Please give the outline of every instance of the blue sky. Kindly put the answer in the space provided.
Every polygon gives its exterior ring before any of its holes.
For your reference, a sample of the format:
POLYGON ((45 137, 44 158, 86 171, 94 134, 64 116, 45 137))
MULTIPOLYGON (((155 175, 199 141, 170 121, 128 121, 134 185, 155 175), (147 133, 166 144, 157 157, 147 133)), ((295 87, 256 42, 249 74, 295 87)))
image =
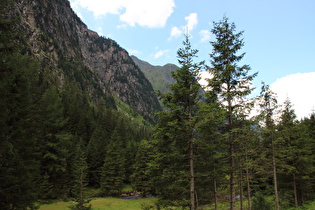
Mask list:
POLYGON ((259 71, 258 77, 254 80, 254 85, 259 91, 261 80, 271 85, 278 94, 280 103, 288 96, 292 102, 299 117, 307 115, 315 106, 314 92, 315 88, 315 0, 309 0, 188 0, 70 0, 72 7, 90 29, 97 32, 104 37, 108 37, 116 41, 131 54, 154 65, 163 65, 167 63, 177 64, 176 52, 182 45, 183 37, 182 33, 184 28, 188 28, 191 38, 192 46, 199 50, 199 57, 196 61, 205 60, 208 65, 211 48, 209 41, 214 40, 214 36, 210 32, 213 25, 213 21, 218 22, 225 14, 231 22, 235 22, 237 31, 244 31, 244 39, 245 45, 241 51, 246 53, 242 63, 250 65, 253 73, 259 71))

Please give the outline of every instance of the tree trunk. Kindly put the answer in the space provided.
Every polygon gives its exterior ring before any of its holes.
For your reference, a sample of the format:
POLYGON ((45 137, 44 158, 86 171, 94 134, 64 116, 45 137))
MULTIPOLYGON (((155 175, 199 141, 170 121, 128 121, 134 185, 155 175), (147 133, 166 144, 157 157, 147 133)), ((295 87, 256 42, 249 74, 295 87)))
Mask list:
MULTIPOLYGON (((232 99, 228 97, 227 101, 228 103, 228 130, 229 134, 230 152, 230 210, 235 210, 236 199, 235 196, 235 161, 234 154, 235 150, 234 145, 234 139, 232 133, 231 133, 233 125, 232 118, 232 99)), ((227 84, 227 93, 230 94, 230 90, 231 88, 229 82, 227 84)), ((230 78, 227 80, 230 81, 230 78)))
POLYGON ((235 210, 236 199, 235 198, 235 167, 234 150, 234 144, 235 143, 231 142, 230 147, 230 179, 230 210, 235 210))
POLYGON ((276 163, 274 151, 274 143, 272 138, 272 152, 273 166, 273 170, 274 186, 275 195, 276 209, 279 210, 280 210, 280 206, 278 192, 277 177, 276 167, 276 163))
MULTIPOLYGON (((250 185, 249 172, 248 165, 246 165, 246 175, 247 189, 247 193, 248 205, 248 209, 250 210, 252 209, 251 202, 251 192, 250 185)), ((248 163, 248 156, 246 152, 246 163, 248 163)))
POLYGON ((190 155, 190 208, 191 210, 195 210, 195 192, 194 171, 194 167, 193 156, 194 158, 193 149, 193 139, 191 138, 189 143, 190 155))
POLYGON ((218 210, 218 199, 217 190, 216 181, 214 177, 214 196, 215 210, 218 210))
POLYGON ((298 208, 298 201, 297 194, 296 181, 295 174, 293 174, 293 178, 294 192, 295 207, 296 208, 298 208))
POLYGON ((197 191, 195 191, 195 199, 196 203, 195 201, 196 205, 196 209, 200 208, 199 207, 198 196, 197 191))
POLYGON ((83 187, 84 189, 83 181, 83 177, 84 173, 82 167, 80 170, 80 202, 83 202, 83 198, 84 200, 83 195, 83 187))
POLYGON ((243 177, 243 173, 242 168, 241 166, 240 177, 240 209, 243 210, 243 179, 242 181, 243 177))

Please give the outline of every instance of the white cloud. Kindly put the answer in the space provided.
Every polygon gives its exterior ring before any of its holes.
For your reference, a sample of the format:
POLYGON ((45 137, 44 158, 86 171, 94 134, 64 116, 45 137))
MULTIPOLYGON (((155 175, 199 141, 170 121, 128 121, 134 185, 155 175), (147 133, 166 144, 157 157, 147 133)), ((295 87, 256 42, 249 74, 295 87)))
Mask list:
MULTIPOLYGON (((309 117, 309 116, 315 108, 315 97, 313 97, 315 88, 315 71, 310 73, 302 73, 292 74, 281 78, 276 80, 277 81, 270 85, 271 90, 276 93, 278 104, 282 105, 287 98, 289 98, 292 104, 298 119, 305 117, 309 117)), ((212 77, 209 73, 203 70, 200 74, 201 80, 198 82, 204 87, 207 83, 206 79, 212 77)), ((253 110, 252 116, 257 115, 257 110, 253 110)), ((256 109, 260 109, 257 106, 256 109)))
POLYGON ((190 34, 191 31, 195 29, 198 23, 198 18, 197 13, 192 13, 185 17, 185 19, 187 22, 188 23, 184 26, 176 27, 175 25, 171 30, 171 34, 169 40, 174 37, 174 38, 178 38, 182 33, 186 33, 190 34))
POLYGON ((201 86, 205 89, 208 84, 207 78, 208 79, 212 78, 211 77, 210 73, 207 71, 201 71, 199 72, 200 80, 198 81, 201 86))
POLYGON ((122 24, 115 27, 118 29, 125 29, 129 26, 126 24, 122 24))
POLYGON ((130 55, 135 55, 140 54, 142 53, 138 50, 130 49, 128 51, 130 55))
POLYGON ((185 30, 188 30, 188 34, 189 33, 194 29, 195 29, 198 23, 198 20, 197 13, 192 13, 190 14, 186 17, 185 18, 186 22, 187 20, 187 25, 185 26, 185 30))
POLYGON ((200 42, 206 42, 210 40, 210 36, 211 34, 209 30, 201 30, 199 33, 199 34, 201 37, 200 42))
POLYGON ((269 86, 278 96, 278 104, 282 104, 288 97, 294 106, 293 107, 299 120, 304 117, 308 117, 309 115, 315 107, 315 97, 313 97, 315 88, 315 71, 310 73, 302 73, 292 74, 282 78, 278 79, 274 83, 269 86))
POLYGON ((156 59, 162 57, 164 54, 165 56, 165 52, 166 53, 170 50, 159 50, 159 51, 155 53, 153 57, 156 59))
POLYGON ((104 36, 102 27, 98 27, 96 32, 100 35, 98 36, 104 36))
POLYGON ((179 37, 182 33, 182 30, 179 28, 175 26, 175 27, 172 28, 171 33, 171 37, 175 37, 175 38, 179 37))
POLYGON ((74 9, 80 8, 84 8, 90 11, 92 11, 95 17, 104 16, 110 14, 119 15, 121 21, 131 26, 135 26, 137 24, 141 26, 153 28, 165 26, 167 20, 173 12, 173 9, 175 6, 174 0, 111 0, 70 0, 71 4, 74 9))

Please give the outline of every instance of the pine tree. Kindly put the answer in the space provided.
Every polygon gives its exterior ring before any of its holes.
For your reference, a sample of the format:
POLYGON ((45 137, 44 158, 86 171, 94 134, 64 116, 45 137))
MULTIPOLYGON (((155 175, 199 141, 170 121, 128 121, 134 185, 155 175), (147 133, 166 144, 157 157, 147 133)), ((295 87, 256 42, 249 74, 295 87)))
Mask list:
POLYGON ((151 168, 150 164, 154 158, 154 149, 155 149, 153 144, 146 140, 142 140, 139 145, 138 148, 136 156, 136 160, 134 166, 134 172, 131 177, 133 189, 141 193, 144 198, 145 196, 149 194, 153 194, 154 191, 153 186, 151 168))
POLYGON ((73 136, 63 129, 68 120, 64 118, 62 102, 56 86, 53 85, 46 90, 39 103, 38 114, 39 112, 38 126, 40 141, 42 158, 41 159, 41 174, 44 179, 43 180, 42 196, 49 199, 53 198, 57 198, 61 196, 67 196, 67 189, 65 189, 68 178, 66 176, 68 152, 69 150, 68 146, 73 136))
POLYGON ((289 99, 284 102, 284 107, 281 113, 279 125, 277 126, 278 130, 278 142, 281 142, 282 150, 281 158, 283 163, 281 167, 283 171, 283 176, 288 177, 285 181, 285 185, 290 182, 290 186, 287 186, 287 192, 292 192, 293 187, 293 196, 294 200, 295 208, 298 208, 298 194, 297 190, 298 186, 298 176, 300 172, 299 169, 299 165, 304 163, 303 158, 304 154, 302 146, 304 141, 300 142, 299 134, 297 124, 296 115, 289 99))
POLYGON ((101 176, 101 190, 103 195, 110 196, 118 196, 121 191, 124 183, 125 175, 125 162, 124 151, 122 145, 121 138, 119 134, 117 129, 115 129, 112 134, 110 140, 110 141, 106 149, 107 149, 101 176))
POLYGON ((24 35, 21 33, 16 33, 16 28, 19 21, 16 17, 10 17, 3 15, 6 11, 10 11, 13 1, 8 0, 0 1, 0 84, 0 209, 18 209, 35 208, 34 202, 37 200, 38 192, 39 162, 35 121, 35 116, 36 104, 35 97, 38 68, 37 62, 20 53, 21 41, 24 35))
POLYGON ((301 203, 305 203, 306 201, 315 199, 314 191, 315 187, 315 181, 313 177, 315 177, 315 155, 314 151, 315 145, 315 113, 313 112, 309 117, 302 120, 301 121, 298 126, 299 140, 299 145, 302 149, 303 156, 299 158, 299 162, 298 167, 300 180, 299 178, 300 191, 299 189, 301 203))
POLYGON ((263 144, 264 150, 262 150, 262 155, 261 159, 263 166, 268 168, 262 168, 262 172, 269 171, 268 167, 271 159, 272 166, 271 167, 273 180, 274 190, 275 197, 276 209, 280 209, 280 204, 278 186, 278 179, 276 153, 276 142, 275 144, 276 136, 276 126, 274 120, 275 111, 278 107, 276 98, 274 93, 270 90, 269 86, 262 83, 262 89, 260 95, 260 103, 259 101, 260 111, 261 111, 259 115, 260 121, 262 124, 262 130, 263 144))
POLYGON ((257 74, 248 75, 250 68, 248 65, 238 66, 238 62, 244 57, 245 53, 237 55, 237 52, 243 47, 244 43, 241 37, 244 31, 235 33, 235 23, 228 23, 228 18, 224 17, 220 22, 214 22, 214 27, 211 32, 216 36, 216 41, 212 41, 211 43, 213 50, 210 55, 212 67, 209 69, 209 73, 214 77, 209 80, 209 86, 213 92, 217 94, 217 99, 219 99, 221 107, 226 110, 226 124, 225 133, 227 136, 227 141, 229 142, 230 172, 230 209, 235 209, 236 198, 235 191, 235 173, 236 169, 235 154, 236 139, 235 138, 234 130, 237 124, 236 122, 238 118, 246 114, 246 109, 248 105, 246 102, 246 97, 251 93, 252 89, 249 84, 257 74))
POLYGON ((85 155, 81 147, 82 147, 82 143, 78 143, 75 152, 76 156, 74 162, 73 161, 74 169, 73 173, 74 177, 74 181, 73 192, 76 204, 72 206, 68 207, 71 209, 80 210, 86 210, 91 209, 91 204, 87 204, 91 201, 86 197, 85 192, 87 184, 87 170, 88 168, 85 155))
POLYGON ((157 130, 155 134, 157 141, 158 156, 156 164, 160 166, 159 176, 157 180, 157 188, 161 201, 169 205, 188 206, 192 209, 195 209, 195 188, 194 157, 195 133, 197 118, 198 106, 200 85, 198 83, 198 73, 201 68, 201 63, 195 64, 193 61, 199 51, 192 48, 187 34, 183 43, 184 46, 178 50, 177 54, 181 68, 171 74, 176 82, 170 86, 171 92, 166 94, 158 93, 168 111, 162 111, 159 115, 160 118, 157 125, 157 130))
POLYGON ((89 167, 89 185, 96 187, 100 187, 101 183, 101 177, 102 169, 106 155, 107 146, 109 143, 112 132, 116 125, 116 114, 111 110, 105 108, 105 101, 100 99, 98 106, 98 110, 97 114, 98 116, 96 128, 94 130, 90 140, 87 146, 87 160, 89 167))
POLYGON ((222 129, 225 122, 225 110, 221 109, 215 96, 211 91, 207 90, 205 97, 205 102, 200 104, 200 119, 198 125, 198 130, 199 134, 198 139, 198 143, 196 146, 197 159, 201 160, 196 163, 196 167, 197 171, 196 176, 196 180, 198 188, 198 196, 200 201, 205 203, 209 201, 209 196, 207 192, 212 193, 213 199, 215 205, 215 209, 218 209, 218 199, 219 191, 218 193, 219 183, 223 183, 227 174, 227 163, 226 159, 228 148, 228 146, 224 140, 223 136, 220 134, 224 131, 222 129))

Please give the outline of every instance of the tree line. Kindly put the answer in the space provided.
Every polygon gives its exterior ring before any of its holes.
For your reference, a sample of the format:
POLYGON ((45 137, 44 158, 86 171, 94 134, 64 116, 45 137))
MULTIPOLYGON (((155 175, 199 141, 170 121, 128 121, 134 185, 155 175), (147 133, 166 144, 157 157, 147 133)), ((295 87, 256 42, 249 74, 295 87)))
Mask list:
POLYGON ((314 198, 314 132, 315 114, 297 122, 291 103, 287 101, 277 119, 278 105, 272 91, 264 84, 258 100, 260 108, 259 117, 251 119, 247 116, 254 105, 247 98, 253 89, 249 84, 257 74, 248 75, 250 69, 249 65, 237 66, 245 54, 237 54, 243 45, 242 32, 235 33, 235 23, 229 23, 227 17, 215 24, 212 31, 217 40, 210 43, 214 49, 210 55, 211 66, 205 67, 205 62, 195 63, 198 51, 192 48, 187 35, 182 46, 178 51, 178 60, 181 68, 171 74, 176 82, 172 85, 169 93, 158 93, 167 110, 158 113, 159 119, 154 129, 147 125, 141 125, 107 103, 106 97, 93 101, 79 83, 66 78, 62 81, 41 61, 33 58, 28 53, 23 35, 14 30, 18 20, 8 20, 1 16, 0 21, 0 64, 0 209, 17 209, 36 208, 35 202, 53 199, 76 199, 78 206, 72 208, 90 208, 85 192, 87 186, 99 189, 99 196, 119 196, 124 184, 131 184, 134 190, 139 191, 144 196, 151 194, 159 198, 155 208, 163 208, 169 206, 196 209, 205 204, 214 204, 218 210, 218 203, 229 201, 231 209, 235 209, 238 198, 241 208, 256 209, 262 206, 274 205, 277 209, 281 207, 296 206, 314 198), (208 86, 204 96, 200 96, 199 71, 205 68, 214 76, 208 80, 208 86), (274 196, 274 204, 269 203, 263 199, 269 195, 274 196))
POLYGON ((205 66, 203 62, 199 63, 194 61, 197 56, 198 50, 192 48, 187 34, 182 47, 178 51, 178 60, 181 68, 172 74, 176 82, 172 84, 169 93, 159 95, 166 109, 159 114, 159 118, 153 138, 150 142, 145 141, 140 144, 139 153, 146 157, 146 163, 141 162, 137 172, 142 181, 135 183, 135 188, 144 193, 148 193, 149 189, 159 196, 158 207, 176 206, 189 209, 197 209, 204 205, 213 204, 214 208, 218 209, 219 203, 228 202, 230 209, 250 209, 263 209, 297 207, 309 200, 314 199, 314 125, 315 113, 298 121, 291 103, 288 98, 282 106, 278 104, 275 95, 266 84, 262 83, 261 92, 257 98, 248 99, 252 91, 251 82, 258 73, 250 74, 250 65, 239 65, 245 54, 239 52, 244 44, 242 37, 243 31, 237 33, 235 24, 230 22, 225 16, 221 21, 215 22, 212 31, 216 39, 210 42, 212 49, 210 56, 211 66, 205 66), (204 67, 212 76, 208 81, 205 95, 201 97, 199 93, 200 88, 198 74, 204 67), (258 113, 255 118, 249 115, 258 106, 258 113), (272 197, 272 203, 268 197, 272 197))
MULTIPOLYGON (((101 189, 98 196, 118 196, 124 184, 130 182, 138 144, 141 139, 148 139, 152 132, 152 127, 149 123, 145 125, 140 123, 131 116, 113 106, 113 102, 104 95, 96 100, 91 98, 88 91, 79 83, 69 79, 65 74, 63 79, 50 67, 45 65, 44 61, 36 58, 27 50, 28 44, 23 33, 16 30, 20 22, 19 18, 10 18, 0 15, 0 22, 0 160, 0 209, 37 209, 36 202, 44 202, 54 199, 75 199, 79 205, 72 208, 89 207, 85 191, 87 186, 101 189)), ((10 1, 1 1, 1 14, 6 14, 2 11, 10 6, 10 1)))

